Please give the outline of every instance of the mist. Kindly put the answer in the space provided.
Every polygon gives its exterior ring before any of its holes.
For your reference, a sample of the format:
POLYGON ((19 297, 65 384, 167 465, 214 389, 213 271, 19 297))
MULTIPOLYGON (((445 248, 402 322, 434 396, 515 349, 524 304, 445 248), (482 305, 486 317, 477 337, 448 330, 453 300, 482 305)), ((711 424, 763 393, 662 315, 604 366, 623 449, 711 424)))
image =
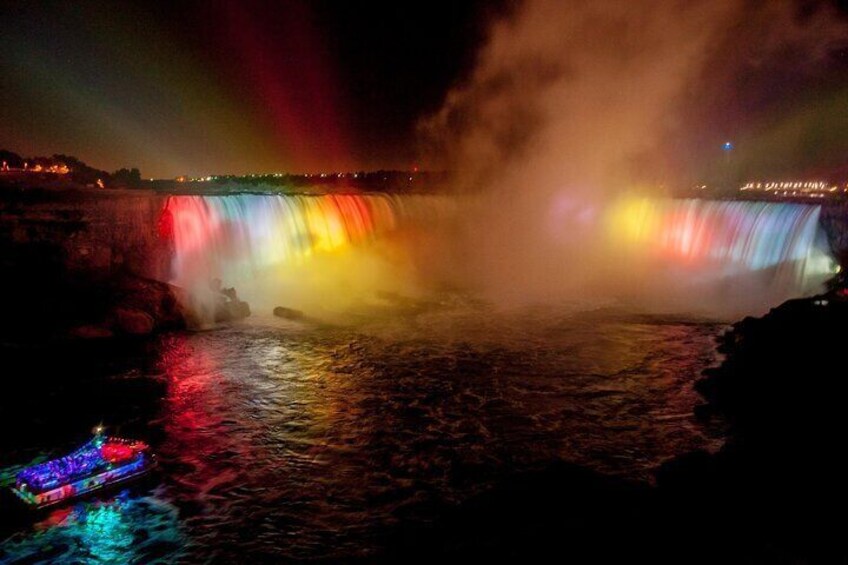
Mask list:
MULTIPOLYGON (((726 317, 760 313, 788 298, 819 292, 836 267, 818 223, 819 209, 815 206, 670 198, 681 187, 729 172, 719 146, 728 138, 754 138, 785 116, 795 115, 798 93, 821 86, 823 63, 847 38, 845 23, 824 5, 734 0, 718 2, 661 1, 645 2, 531 0, 517 5, 492 25, 471 72, 446 94, 443 107, 420 122, 421 139, 433 167, 453 171, 450 195, 251 195, 172 198, 170 208, 177 220, 176 282, 202 293, 212 278, 236 287, 261 312, 280 305, 328 315, 390 296, 425 298, 449 289, 467 291, 505 308, 537 304, 618 305, 650 311, 726 317)), ((741 154, 756 163, 756 143, 741 154)))
POLYGON ((465 207, 449 237, 453 241, 451 269, 456 277, 502 303, 614 299, 641 294, 647 304, 674 303, 673 309, 719 311, 763 310, 773 300, 819 289, 826 275, 820 272, 815 284, 781 286, 772 296, 761 272, 757 274, 761 295, 752 305, 747 293, 720 291, 735 285, 721 268, 712 287, 703 272, 687 281, 687 272, 646 257, 639 263, 639 251, 610 236, 610 209, 632 195, 661 199, 718 167, 719 146, 726 136, 758 127, 756 112, 744 113, 757 100, 761 110, 787 104, 784 95, 814 81, 812 68, 848 37, 844 23, 826 6, 800 8, 794 2, 695 2, 673 1, 645 2, 533 0, 521 3, 492 26, 472 72, 448 93, 441 109, 421 122, 422 141, 432 159, 455 173, 454 186, 465 207), (772 80, 742 86, 747 76, 772 80))

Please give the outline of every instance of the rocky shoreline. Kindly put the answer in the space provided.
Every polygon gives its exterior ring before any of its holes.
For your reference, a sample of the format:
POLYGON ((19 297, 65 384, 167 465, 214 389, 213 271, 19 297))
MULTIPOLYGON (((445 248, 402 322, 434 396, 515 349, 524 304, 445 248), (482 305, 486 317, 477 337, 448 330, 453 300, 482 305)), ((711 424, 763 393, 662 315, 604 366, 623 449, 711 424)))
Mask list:
POLYGON ((737 323, 721 339, 719 349, 727 357, 719 367, 708 370, 697 386, 708 402, 699 412, 702 417, 721 416, 729 423, 729 440, 716 456, 690 455, 667 466, 660 474, 660 486, 681 492, 709 494, 707 510, 715 515, 727 513, 739 532, 763 549, 771 548, 791 562, 847 562, 848 550, 844 542, 846 493, 845 476, 848 467, 840 448, 845 437, 846 410, 844 406, 848 384, 843 375, 845 363, 844 348, 848 340, 848 292, 837 288, 823 295, 805 299, 790 300, 760 318, 747 318, 737 323))
POLYGON ((399 529, 389 538, 383 561, 431 562, 435 560, 547 560, 558 554, 579 563, 640 562, 663 563, 846 563, 848 556, 845 540, 846 465, 839 448, 844 433, 846 381, 842 377, 842 348, 848 341, 848 295, 835 289, 825 295, 786 302, 763 317, 742 319, 720 338, 719 350, 726 356, 720 366, 708 370, 697 386, 707 402, 696 411, 701 418, 723 418, 728 428, 728 441, 718 453, 694 452, 674 458, 658 469, 656 486, 630 483, 559 461, 533 472, 502 477, 497 487, 456 506, 438 505, 430 509, 433 522, 399 529))
MULTIPOLYGON (((186 290, 164 282, 171 279, 170 267, 173 254, 173 240, 162 232, 159 222, 168 195, 149 190, 90 189, 69 180, 55 185, 0 185, 0 295, 6 298, 4 305, 5 323, 0 329, 0 340, 7 343, 28 343, 137 338, 167 331, 202 325, 192 310, 193 299, 186 290)), ((215 294, 213 322, 223 322, 249 316, 248 304, 238 299, 233 289, 219 289, 215 294)))
MULTIPOLYGON (((49 291, 34 283, 29 285, 22 280, 10 288, 7 280, 3 290, 19 299, 14 303, 6 306, 7 323, 0 331, 0 338, 7 343, 48 343, 144 338, 163 332, 203 327, 205 323, 192 308, 195 300, 189 292, 177 286, 152 279, 125 273, 108 280, 92 280, 77 277, 67 280, 55 281, 49 291)), ((208 322, 225 323, 250 316, 250 305, 237 297, 233 288, 213 293, 214 315, 208 322)))

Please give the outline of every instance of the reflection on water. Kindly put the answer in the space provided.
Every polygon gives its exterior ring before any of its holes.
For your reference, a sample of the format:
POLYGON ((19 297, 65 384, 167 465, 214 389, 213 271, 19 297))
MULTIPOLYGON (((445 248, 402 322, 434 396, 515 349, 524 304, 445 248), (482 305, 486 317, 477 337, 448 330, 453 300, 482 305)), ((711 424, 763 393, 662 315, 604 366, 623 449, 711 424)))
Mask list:
MULTIPOLYGON (((722 326, 606 313, 579 314, 547 311, 496 313, 479 305, 448 301, 430 308, 374 308, 360 322, 345 326, 325 326, 259 318, 247 324, 206 332, 164 336, 154 350, 106 381, 152 380, 164 386, 137 389, 151 397, 151 408, 137 398, 138 434, 151 440, 161 459, 159 486, 107 500, 81 502, 31 527, 22 527, 0 546, 0 560, 39 556, 88 561, 175 559, 182 554, 190 560, 345 558, 379 553, 386 531, 399 523, 430 520, 435 503, 462 501, 508 475, 556 460, 566 460, 634 480, 649 480, 654 469, 667 458, 695 448, 714 448, 718 444, 691 416, 698 399, 691 385, 703 368, 714 361, 712 340, 722 326)), ((87 429, 88 415, 62 425, 87 429)))
POLYGON ((135 495, 124 491, 115 496, 98 501, 87 501, 51 511, 44 519, 33 524, 30 531, 13 536, 0 546, 0 561, 88 563, 149 563, 161 558, 178 558, 183 544, 179 531, 176 508, 160 499, 135 495))

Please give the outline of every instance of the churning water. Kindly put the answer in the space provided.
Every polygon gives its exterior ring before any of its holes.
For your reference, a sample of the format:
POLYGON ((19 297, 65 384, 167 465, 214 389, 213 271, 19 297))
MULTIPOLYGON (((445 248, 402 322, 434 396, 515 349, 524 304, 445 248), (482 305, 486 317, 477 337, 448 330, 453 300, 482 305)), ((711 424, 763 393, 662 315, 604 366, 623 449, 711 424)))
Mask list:
POLYGON ((698 397, 691 386, 701 370, 715 361, 713 338, 723 327, 712 323, 629 315, 607 310, 579 313, 566 308, 498 312, 478 302, 452 294, 429 303, 397 303, 362 310, 345 326, 264 318, 212 331, 163 336, 155 346, 104 368, 87 356, 62 363, 65 371, 87 369, 92 376, 73 382, 41 375, 55 368, 31 364, 33 378, 0 400, 0 411, 30 414, 23 435, 7 438, 0 464, 22 463, 51 451, 45 446, 81 440, 99 409, 106 423, 120 426, 116 431, 149 439, 161 458, 161 472, 151 485, 57 510, 35 524, 8 524, 0 548, 0 561, 52 558, 78 562, 138 561, 348 558, 378 554, 397 525, 433 520, 436 505, 461 502, 509 475, 561 459, 636 481, 647 481, 661 461, 696 448, 715 448, 719 441, 692 416, 698 397), (55 384, 46 396, 41 377, 55 384))

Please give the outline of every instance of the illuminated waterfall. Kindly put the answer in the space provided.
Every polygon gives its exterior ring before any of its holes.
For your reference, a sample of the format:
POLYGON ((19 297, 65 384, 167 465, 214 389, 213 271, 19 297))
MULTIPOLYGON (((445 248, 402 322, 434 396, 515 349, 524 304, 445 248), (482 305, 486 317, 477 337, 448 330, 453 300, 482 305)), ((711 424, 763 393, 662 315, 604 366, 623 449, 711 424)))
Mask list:
POLYGON ((398 232, 410 227, 414 219, 436 218, 444 207, 442 199, 433 196, 376 194, 362 195, 266 195, 239 194, 227 196, 171 196, 166 204, 161 230, 174 239, 173 282, 194 292, 206 288, 213 278, 220 279, 226 286, 235 285, 241 293, 264 279, 264 287, 249 298, 255 299, 270 286, 291 290, 292 286, 311 286, 313 295, 328 291, 317 282, 316 271, 322 271, 325 279, 351 280, 353 270, 375 271, 374 263, 351 265, 347 258, 358 250, 366 249, 386 234, 398 232))
POLYGON ((734 309, 748 313, 775 305, 786 299, 821 292, 824 282, 836 272, 836 265, 819 222, 821 208, 817 205, 745 201, 661 200, 646 198, 623 198, 607 210, 606 223, 609 243, 637 276, 644 275, 643 280, 665 276, 660 290, 696 290, 698 294, 686 296, 690 301, 711 299, 713 310, 734 309))
MULTIPOLYGON (((470 248, 460 229, 452 240, 441 219, 452 219, 454 226, 477 222, 466 201, 431 195, 264 195, 242 194, 226 196, 172 196, 167 202, 161 229, 174 240, 173 281, 195 293, 208 291, 211 279, 220 279, 225 286, 233 286, 250 301, 263 301, 262 308, 279 304, 327 308, 333 300, 352 302, 355 295, 373 297, 378 290, 407 291, 421 282, 425 288, 432 268, 459 272, 441 252, 470 248), (396 285, 406 261, 423 254, 437 258, 396 285)), ((549 268, 565 261, 574 263, 562 271, 563 295, 569 278, 582 267, 595 271, 589 290, 600 297, 635 296, 668 306, 676 295, 682 309, 709 301, 715 312, 727 307, 745 310, 744 301, 754 297, 758 302, 746 311, 754 311, 788 298, 819 291, 835 267, 819 224, 820 206, 783 203, 636 198, 628 197, 611 202, 592 215, 564 221, 567 227, 559 233, 570 247, 584 253, 568 259, 551 246, 525 247, 522 256, 549 268)), ((484 267, 470 269, 485 282, 493 280, 484 267)), ((520 292, 524 281, 518 274, 507 282, 520 292)), ((459 255, 473 261, 479 248, 471 247, 471 254, 459 255)), ((502 230, 504 226, 486 224, 483 231, 502 230)), ((497 245, 484 238, 478 245, 497 245)), ((474 281, 456 280, 460 286, 474 281)))
POLYGON ((830 269, 830 260, 819 225, 820 206, 798 204, 737 201, 681 200, 656 200, 644 198, 623 200, 611 208, 608 217, 608 226, 615 241, 634 247, 640 248, 642 252, 684 264, 705 265, 726 273, 782 267, 791 268, 792 274, 800 279, 830 269))

